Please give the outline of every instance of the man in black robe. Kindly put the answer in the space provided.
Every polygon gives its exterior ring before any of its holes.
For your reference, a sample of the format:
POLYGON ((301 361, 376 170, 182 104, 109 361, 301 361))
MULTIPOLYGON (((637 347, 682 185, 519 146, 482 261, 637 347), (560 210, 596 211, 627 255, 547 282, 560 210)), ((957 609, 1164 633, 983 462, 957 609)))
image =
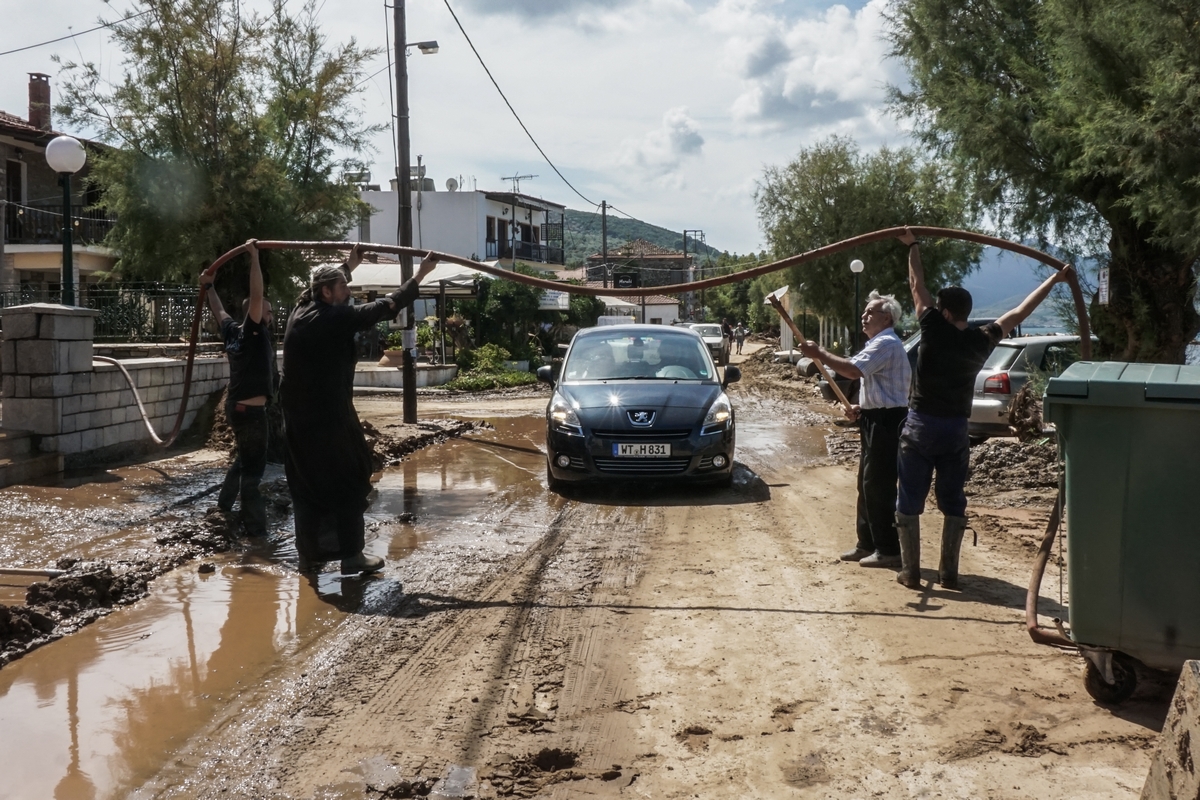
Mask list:
POLYGON ((342 267, 325 266, 314 270, 309 289, 304 292, 289 317, 283 343, 284 365, 280 393, 285 422, 287 449, 285 468, 295 516, 296 541, 301 572, 318 571, 326 560, 340 560, 342 574, 376 572, 384 567, 384 559, 364 554, 364 516, 371 487, 371 454, 351 398, 356 360, 355 333, 373 328, 379 321, 392 319, 418 296, 419 284, 438 264, 432 253, 422 261, 416 274, 397 291, 365 305, 349 305, 348 275, 362 258, 356 248, 342 267))

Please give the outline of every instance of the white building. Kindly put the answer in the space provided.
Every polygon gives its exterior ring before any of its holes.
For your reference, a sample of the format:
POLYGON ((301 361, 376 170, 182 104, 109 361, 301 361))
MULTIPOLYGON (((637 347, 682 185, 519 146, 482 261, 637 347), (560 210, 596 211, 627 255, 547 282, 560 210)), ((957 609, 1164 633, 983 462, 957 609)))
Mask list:
MULTIPOLYGON (((448 191, 433 191, 434 183, 431 179, 414 179, 413 184, 422 188, 412 192, 413 247, 430 249, 481 261, 498 261, 505 266, 511 266, 514 260, 533 265, 543 264, 557 266, 564 264, 563 233, 564 206, 520 193, 461 190, 453 179, 447 181, 448 191)), ((374 209, 369 217, 346 234, 348 240, 394 245, 398 243, 398 192, 365 189, 360 197, 374 209)))

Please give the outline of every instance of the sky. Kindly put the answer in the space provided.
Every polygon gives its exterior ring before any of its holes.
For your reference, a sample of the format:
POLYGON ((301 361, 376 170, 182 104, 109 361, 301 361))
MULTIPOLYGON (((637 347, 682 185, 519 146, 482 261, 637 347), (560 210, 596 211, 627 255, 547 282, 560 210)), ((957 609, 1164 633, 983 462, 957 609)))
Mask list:
MULTIPOLYGON (((889 57, 883 36, 885 0, 841 4, 810 0, 407 0, 408 41, 438 40, 440 52, 425 56, 412 49, 408 59, 412 161, 419 155, 440 191, 451 176, 467 188, 511 190, 503 176, 537 175, 520 183, 521 192, 585 211, 604 200, 626 215, 674 230, 701 229, 710 245, 739 254, 763 249, 764 239, 755 210, 754 193, 766 167, 786 165, 803 148, 835 134, 850 136, 865 150, 908 144, 905 123, 890 116, 885 106, 886 86, 905 83, 903 66, 889 57), (447 1, 527 128, 577 192, 556 175, 515 121, 455 24, 447 1)), ((0 56, 0 109, 25 118, 28 105, 27 72, 51 74, 52 100, 58 102, 59 69, 50 56, 96 62, 103 77, 115 81, 123 74, 123 55, 101 30, 48 46, 0 56)), ((0 52, 81 31, 125 15, 133 5, 127 0, 41 0, 37 3, 7 4, 0 34, 0 52)), ((361 46, 382 48, 391 32, 391 13, 382 0, 318 0, 319 20, 331 43, 356 39, 361 46)), ((364 123, 390 123, 388 69, 364 84, 360 103, 364 123)), ((383 184, 395 173, 391 129, 373 139, 374 151, 366 155, 375 182, 383 184)), ((270 0, 242 0, 243 9, 266 10, 270 0)), ((379 55, 368 72, 387 67, 386 54, 379 55)), ((291 0, 290 7, 298 13, 303 0, 291 0)))

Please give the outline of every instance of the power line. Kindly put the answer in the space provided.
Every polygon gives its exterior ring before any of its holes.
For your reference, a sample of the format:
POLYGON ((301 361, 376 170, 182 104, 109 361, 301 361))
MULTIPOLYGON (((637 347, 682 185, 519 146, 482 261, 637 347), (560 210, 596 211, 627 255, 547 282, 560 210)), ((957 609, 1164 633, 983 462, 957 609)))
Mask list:
POLYGON ((446 6, 479 62, 516 120, 543 158, 570 189, 586 202, 596 208, 600 204, 592 201, 575 188, 552 161, 534 138, 505 95, 463 27, 448 0, 443 0, 446 6))
POLYGON ((126 21, 131 20, 149 13, 154 9, 149 9, 113 22, 105 23, 93 28, 42 42, 6 51, 0 52, 0 56, 17 53, 70 39, 106 28, 109 28, 126 21))

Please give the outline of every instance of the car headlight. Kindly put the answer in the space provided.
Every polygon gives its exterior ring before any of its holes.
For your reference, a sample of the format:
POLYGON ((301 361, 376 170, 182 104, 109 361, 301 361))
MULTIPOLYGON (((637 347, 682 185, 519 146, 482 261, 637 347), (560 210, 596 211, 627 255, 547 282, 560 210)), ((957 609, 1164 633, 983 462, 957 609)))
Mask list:
POLYGON ((560 394, 555 393, 552 397, 549 407, 549 416, 551 424, 554 428, 563 432, 574 435, 583 435, 582 427, 577 414, 568 402, 560 394))
POLYGON ((723 391, 712 404, 705 418, 701 433, 703 435, 720 432, 727 428, 732 418, 732 408, 728 397, 723 391))

